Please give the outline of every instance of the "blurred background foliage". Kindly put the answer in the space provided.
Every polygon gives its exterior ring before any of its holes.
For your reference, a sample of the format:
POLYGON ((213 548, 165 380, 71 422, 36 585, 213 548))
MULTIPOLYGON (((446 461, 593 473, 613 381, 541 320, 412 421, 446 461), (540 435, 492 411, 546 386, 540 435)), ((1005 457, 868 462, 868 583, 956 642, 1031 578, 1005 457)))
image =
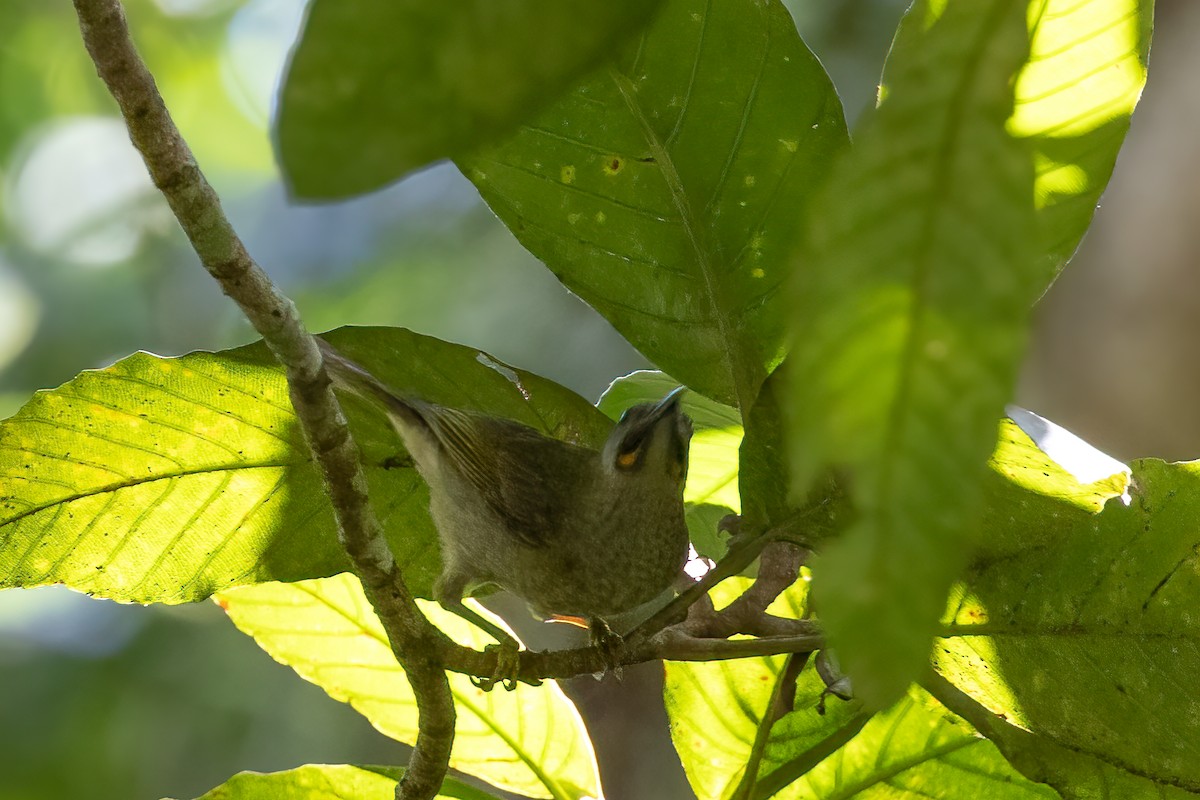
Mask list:
MULTIPOLYGON (((313 331, 348 324, 398 325, 472 346, 563 383, 594 401, 612 378, 647 365, 646 361, 517 245, 451 165, 438 165, 374 195, 332 205, 289 205, 269 147, 273 93, 304 11, 301 0, 127 0, 134 35, 172 112, 251 252, 293 298, 313 331)), ((228 623, 215 605, 146 609, 95 601, 53 587, 0 594, 0 799, 195 797, 241 769, 277 770, 309 762, 397 763, 400 751, 353 712, 276 664, 228 623)), ((201 269, 148 178, 81 44, 69 2, 0 0, 0 417, 13 413, 33 393, 142 348, 165 355, 244 344, 253 333, 201 269)), ((1200 326, 1197 255, 1200 156, 1193 139, 1200 99, 1191 84, 1200 54, 1188 41, 1200 30, 1200 3, 1160 0, 1150 83, 1096 224, 1078 258, 1038 307, 1040 322, 1018 400, 1119 456, 1200 456, 1200 377, 1191 354, 1200 326)), ((610 797, 691 797, 667 738, 659 688, 661 668, 651 665, 627 672, 623 683, 577 679, 565 688, 581 705, 597 746, 610 797)), ((789 4, 802 35, 830 71, 851 120, 869 103, 904 0, 792 0, 789 4)))

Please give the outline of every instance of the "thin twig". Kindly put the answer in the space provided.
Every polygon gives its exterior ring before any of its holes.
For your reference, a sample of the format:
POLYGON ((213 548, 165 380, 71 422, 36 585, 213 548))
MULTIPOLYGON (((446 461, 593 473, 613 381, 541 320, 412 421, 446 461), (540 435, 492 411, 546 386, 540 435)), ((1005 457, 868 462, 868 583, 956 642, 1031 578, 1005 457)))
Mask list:
POLYGON ((686 589, 660 610, 637 626, 627 635, 627 639, 632 641, 653 636, 667 626, 684 618, 689 607, 705 595, 720 582, 739 573, 751 564, 765 546, 775 539, 776 531, 769 531, 757 537, 745 539, 738 547, 732 549, 710 570, 698 581, 686 589))
POLYGON ((446 771, 454 730, 454 707, 445 672, 436 660, 438 635, 418 609, 405 586, 368 501, 357 448, 330 387, 317 346, 302 325, 294 305, 251 258, 221 209, 219 198, 207 182, 169 114, 152 77, 133 45, 119 0, 73 0, 84 41, 102 79, 117 102, 136 148, 140 151, 156 187, 162 192, 203 265, 240 308, 286 370, 290 394, 299 422, 332 501, 340 539, 352 561, 414 691, 420 715, 420 731, 408 770, 396 789, 397 799, 425 800, 436 795, 446 771))
POLYGON ((767 545, 762 551, 758 575, 751 587, 721 611, 716 618, 727 626, 729 636, 736 633, 755 635, 776 635, 784 632, 799 621, 772 616, 766 613, 766 609, 779 595, 796 581, 807 552, 791 542, 776 541, 767 545))

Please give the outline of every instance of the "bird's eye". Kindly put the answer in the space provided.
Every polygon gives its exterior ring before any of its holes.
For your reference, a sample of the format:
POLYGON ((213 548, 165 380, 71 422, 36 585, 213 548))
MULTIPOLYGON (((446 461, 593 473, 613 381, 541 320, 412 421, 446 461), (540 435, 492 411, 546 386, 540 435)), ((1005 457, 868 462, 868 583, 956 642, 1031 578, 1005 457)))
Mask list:
POLYGON ((627 452, 620 453, 617 457, 616 461, 618 466, 622 468, 627 469, 634 467, 638 462, 640 455, 640 449, 635 449, 627 452))

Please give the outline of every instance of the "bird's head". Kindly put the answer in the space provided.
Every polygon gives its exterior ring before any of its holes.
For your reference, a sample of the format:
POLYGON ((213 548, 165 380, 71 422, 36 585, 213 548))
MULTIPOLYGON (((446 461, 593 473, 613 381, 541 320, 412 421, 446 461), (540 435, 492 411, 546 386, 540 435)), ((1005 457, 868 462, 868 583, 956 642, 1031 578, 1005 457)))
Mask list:
POLYGON ((665 475, 681 487, 686 477, 688 461, 688 449, 692 431, 692 422, 681 409, 680 400, 685 387, 679 387, 659 402, 638 404, 627 409, 609 435, 603 450, 603 460, 608 471, 616 475, 643 479, 649 476, 665 475))

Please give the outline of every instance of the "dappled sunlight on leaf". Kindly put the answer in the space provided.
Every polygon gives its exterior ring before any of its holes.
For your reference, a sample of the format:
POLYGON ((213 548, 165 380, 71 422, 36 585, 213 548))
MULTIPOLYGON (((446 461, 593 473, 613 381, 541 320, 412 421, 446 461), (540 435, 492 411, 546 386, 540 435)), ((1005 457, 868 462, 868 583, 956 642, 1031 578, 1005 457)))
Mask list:
MULTIPOLYGON (((1200 497, 1200 467, 1195 463, 1173 464, 1147 460, 1132 463, 1132 505, 1111 499, 1098 514, 1081 511, 1078 487, 1050 482, 1031 491, 1017 486, 1000 496, 999 510, 1022 504, 1028 508, 1016 524, 998 519, 992 529, 1013 541, 980 552, 961 587, 956 589, 933 654, 937 669, 990 711, 1045 740, 1046 777, 1064 790, 1081 781, 1117 786, 1200 787, 1200 707, 1191 686, 1200 666, 1200 617, 1193 601, 1200 591, 1196 497, 1200 497)), ((1013 755, 1022 756, 1029 744, 1020 743, 1013 755)))
POLYGON ((1041 220, 1040 231, 1048 278, 1054 278, 1078 246, 1111 175, 1117 155, 1146 80, 1153 0, 1035 0, 1029 3, 1030 60, 1017 79, 1014 110, 1007 124, 1010 133, 1027 141, 1034 149, 1036 170, 1035 199, 1041 220))
POLYGON ((795 492, 806 495, 829 469, 845 471, 856 521, 814 561, 814 595, 832 641, 861 696, 877 708, 891 704, 926 666, 934 626, 978 527, 987 456, 994 444, 995 421, 1010 398, 1025 343, 1030 307, 1047 285, 1036 263, 1032 162, 1026 147, 1004 130, 1013 105, 1012 85, 1029 52, 1023 2, 992 0, 983 4, 916 2, 898 31, 884 75, 890 91, 842 159, 809 222, 810 244, 794 291, 797 345, 786 364, 795 492))

